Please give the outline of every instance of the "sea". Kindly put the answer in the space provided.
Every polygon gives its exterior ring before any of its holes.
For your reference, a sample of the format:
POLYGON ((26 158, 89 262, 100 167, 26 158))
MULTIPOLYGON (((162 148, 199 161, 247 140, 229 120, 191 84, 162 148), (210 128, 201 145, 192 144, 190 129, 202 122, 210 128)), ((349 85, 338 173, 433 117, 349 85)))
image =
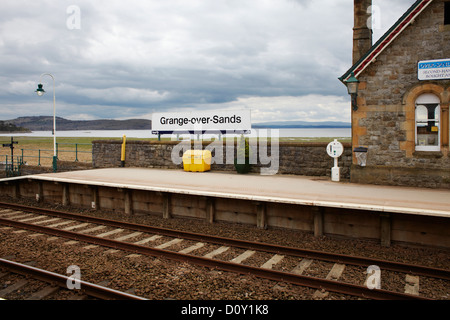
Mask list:
MULTIPOLYGON (((261 136, 267 137, 294 138, 314 138, 323 137, 346 138, 351 137, 351 128, 311 128, 271 129, 252 129, 250 136, 260 137, 261 136)), ((157 138, 157 135, 152 134, 151 130, 88 130, 60 131, 56 130, 56 137, 84 137, 107 138, 120 138, 125 135, 128 138, 157 138)), ((29 133, 8 133, 0 134, 0 136, 19 136, 42 137, 52 137, 52 131, 36 131, 29 133)), ((201 138, 208 139, 214 136, 206 134, 201 138)), ((170 138, 172 135, 163 135, 162 138, 170 138)), ((239 136, 235 134, 225 135, 228 137, 239 136)), ((181 134, 179 138, 183 139, 186 135, 181 134)))

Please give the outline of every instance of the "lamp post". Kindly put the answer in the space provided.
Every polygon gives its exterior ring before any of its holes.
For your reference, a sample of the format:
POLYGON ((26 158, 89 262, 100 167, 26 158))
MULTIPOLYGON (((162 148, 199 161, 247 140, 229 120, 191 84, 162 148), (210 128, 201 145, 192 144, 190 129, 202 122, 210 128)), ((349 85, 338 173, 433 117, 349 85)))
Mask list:
POLYGON ((354 111, 358 110, 357 102, 357 98, 359 82, 360 82, 355 76, 354 72, 352 72, 350 78, 345 81, 346 87, 347 85, 348 94, 352 95, 351 96, 352 102, 352 107, 354 111))
POLYGON ((51 77, 53 81, 53 148, 54 152, 53 157, 53 172, 57 172, 57 164, 56 143, 56 110, 55 105, 56 107, 55 100, 55 80, 53 75, 48 73, 42 73, 40 77, 40 82, 38 85, 38 87, 35 92, 39 95, 37 96, 42 96, 46 92, 43 88, 42 82, 42 78, 45 74, 46 75, 51 77))

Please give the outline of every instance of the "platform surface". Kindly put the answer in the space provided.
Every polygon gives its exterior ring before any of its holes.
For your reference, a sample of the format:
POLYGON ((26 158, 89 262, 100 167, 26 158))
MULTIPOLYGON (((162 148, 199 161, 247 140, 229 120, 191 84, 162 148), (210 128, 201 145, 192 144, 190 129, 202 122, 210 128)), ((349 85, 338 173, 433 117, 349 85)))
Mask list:
POLYGON ((289 203, 296 204, 354 209, 435 216, 450 217, 450 190, 355 184, 340 182, 333 182, 328 179, 302 176, 284 175, 265 176, 256 174, 248 174, 242 175, 231 172, 186 172, 182 170, 172 170, 137 168, 108 168, 100 169, 43 174, 28 176, 23 178, 71 183, 134 189, 209 196, 250 200, 289 203))

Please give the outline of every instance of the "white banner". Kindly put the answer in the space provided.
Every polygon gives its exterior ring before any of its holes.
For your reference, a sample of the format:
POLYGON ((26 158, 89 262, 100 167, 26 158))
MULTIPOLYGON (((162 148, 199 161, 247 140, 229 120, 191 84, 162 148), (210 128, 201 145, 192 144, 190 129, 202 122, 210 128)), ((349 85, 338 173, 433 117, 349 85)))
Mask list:
POLYGON ((418 80, 437 80, 450 79, 450 59, 443 59, 441 60, 436 60, 420 61, 418 64, 418 80))
POLYGON ((246 132, 250 132, 251 128, 251 110, 221 110, 219 111, 202 111, 175 113, 153 113, 152 118, 152 133, 154 134, 161 133, 207 131, 223 131, 246 132))

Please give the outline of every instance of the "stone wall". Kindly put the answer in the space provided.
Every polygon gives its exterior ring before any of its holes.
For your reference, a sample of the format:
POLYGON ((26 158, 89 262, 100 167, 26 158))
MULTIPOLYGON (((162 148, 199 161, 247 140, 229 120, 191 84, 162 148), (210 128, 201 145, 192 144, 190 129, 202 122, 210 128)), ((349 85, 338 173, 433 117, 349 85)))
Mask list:
MULTIPOLYGON (((450 46, 450 30, 443 28, 444 1, 440 0, 434 2, 384 50, 371 65, 358 76, 360 83, 358 95, 358 110, 352 112, 352 143, 354 147, 363 146, 368 148, 367 167, 352 169, 352 182, 370 181, 377 184, 383 184, 449 188, 450 165, 449 148, 449 114, 450 80, 428 81, 418 81, 417 61, 449 58, 450 46), (441 99, 441 150, 437 152, 415 152, 415 99, 422 93, 433 93, 441 99)), ((356 164, 355 157, 352 162, 356 164)))
MULTIPOLYGON (((224 171, 235 171, 234 164, 234 159, 236 152, 236 143, 217 141, 213 142, 207 141, 193 143, 177 141, 160 142, 156 141, 126 141, 125 166, 132 167, 176 169, 183 169, 182 156, 184 151, 190 149, 206 149, 211 150, 213 158, 211 170, 224 171)), ((334 163, 333 159, 329 157, 326 151, 327 143, 280 143, 276 146, 250 144, 251 153, 253 161, 252 172, 267 174, 265 170, 274 169, 273 173, 312 176, 329 176, 334 163)), ((93 142, 93 168, 112 167, 120 167, 122 142, 118 141, 99 140, 93 142)), ((341 167, 341 179, 350 179, 350 174, 349 168, 351 164, 352 152, 350 144, 344 143, 345 150, 339 161, 339 167, 341 167)))

